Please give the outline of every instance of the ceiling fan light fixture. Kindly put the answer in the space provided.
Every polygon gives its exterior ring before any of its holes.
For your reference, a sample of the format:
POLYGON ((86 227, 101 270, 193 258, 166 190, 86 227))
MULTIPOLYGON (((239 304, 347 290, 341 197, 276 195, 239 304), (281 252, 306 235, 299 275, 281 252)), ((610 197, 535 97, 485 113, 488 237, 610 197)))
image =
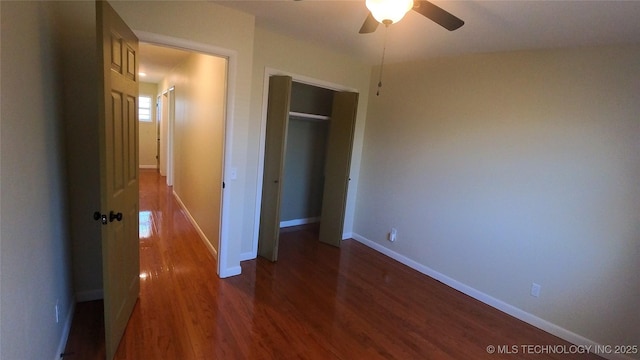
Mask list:
POLYGON ((366 0, 366 6, 377 21, 384 24, 392 24, 401 20, 404 16, 413 6, 413 0, 366 0))

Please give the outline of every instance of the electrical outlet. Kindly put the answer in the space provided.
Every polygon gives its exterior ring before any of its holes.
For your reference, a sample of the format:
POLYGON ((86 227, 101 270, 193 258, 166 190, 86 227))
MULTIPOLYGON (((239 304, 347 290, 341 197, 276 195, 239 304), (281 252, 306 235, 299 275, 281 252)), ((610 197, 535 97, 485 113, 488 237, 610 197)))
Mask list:
POLYGON ((389 241, 394 242, 396 241, 397 237, 397 230, 396 228, 392 228, 389 234, 388 239, 389 241))
POLYGON ((59 323, 59 300, 56 301, 55 310, 55 315, 56 323, 59 323))
POLYGON ((530 292, 531 296, 538 298, 540 295, 541 287, 542 286, 536 283, 532 283, 530 292))

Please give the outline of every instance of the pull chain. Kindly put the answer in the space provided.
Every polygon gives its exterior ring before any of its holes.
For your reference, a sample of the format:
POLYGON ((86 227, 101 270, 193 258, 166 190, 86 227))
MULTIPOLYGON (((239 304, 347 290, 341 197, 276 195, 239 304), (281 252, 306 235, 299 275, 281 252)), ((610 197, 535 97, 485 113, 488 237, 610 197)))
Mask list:
POLYGON ((387 36, 388 32, 389 24, 385 24, 385 31, 384 36, 383 49, 380 68, 379 77, 378 88, 376 93, 376 97, 380 95, 380 90, 382 86, 382 83, 383 69, 385 57, 386 49, 387 36))

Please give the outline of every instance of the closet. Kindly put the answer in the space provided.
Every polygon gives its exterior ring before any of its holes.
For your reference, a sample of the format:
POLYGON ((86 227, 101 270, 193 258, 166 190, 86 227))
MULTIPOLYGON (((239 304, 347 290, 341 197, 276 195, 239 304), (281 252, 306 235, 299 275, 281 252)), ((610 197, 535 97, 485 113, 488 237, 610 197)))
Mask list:
POLYGON ((280 227, 320 221, 319 240, 338 247, 342 238, 352 145, 358 94, 351 92, 340 92, 293 81, 290 76, 271 76, 269 82, 264 167, 258 248, 258 254, 272 261, 277 261, 280 227))
POLYGON ((280 228, 318 222, 321 218, 322 201, 324 178, 324 169, 327 139, 334 91, 305 84, 293 82, 292 87, 286 143, 283 182, 280 211, 280 228))

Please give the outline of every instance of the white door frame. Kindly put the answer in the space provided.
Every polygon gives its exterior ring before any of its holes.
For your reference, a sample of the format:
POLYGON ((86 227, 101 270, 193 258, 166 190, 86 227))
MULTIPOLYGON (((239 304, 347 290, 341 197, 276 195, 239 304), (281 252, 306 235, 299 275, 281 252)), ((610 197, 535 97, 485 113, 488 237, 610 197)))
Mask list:
POLYGON ((168 160, 167 143, 168 139, 166 127, 168 123, 169 115, 168 102, 168 91, 162 91, 161 95, 159 96, 160 100, 160 115, 158 125, 158 153, 159 159, 158 164, 158 168, 160 175, 167 176, 167 158, 168 160))
MULTIPOLYGON (((176 48, 188 51, 203 53, 227 59, 227 81, 225 118, 223 142, 222 177, 223 181, 228 184, 227 175, 231 173, 232 147, 235 96, 238 56, 236 51, 183 39, 141 31, 133 30, 139 41, 155 45, 176 48)), ((224 278, 238 274, 238 267, 228 267, 229 231, 229 215, 231 200, 230 191, 222 191, 222 184, 219 184, 221 188, 221 219, 218 249, 217 273, 219 277, 224 278)), ((172 159, 172 152, 168 149, 168 157, 172 159)), ((171 169, 167 169, 167 174, 172 174, 173 165, 171 169)), ((171 100, 169 96, 169 105, 171 105, 171 100)), ((173 127, 169 121, 169 128, 173 127)), ((168 163, 173 160, 167 159, 168 163)), ((173 175, 170 180, 173 181, 173 175)))
POLYGON ((167 154, 166 159, 166 181, 168 186, 174 186, 174 150, 173 152, 175 121, 175 87, 171 86, 166 92, 167 96, 167 123, 166 146, 166 150, 167 154))
POLYGON ((285 71, 267 67, 265 71, 263 83, 263 96, 261 116, 259 151, 257 189, 256 192, 256 206, 254 222, 254 229, 251 252, 240 254, 240 261, 257 258, 258 240, 259 236, 263 181, 266 129, 269 81, 270 76, 277 75, 290 76, 294 82, 302 83, 318 87, 336 91, 346 91, 359 93, 359 90, 343 85, 329 82, 285 71))
POLYGON ((160 138, 161 134, 160 132, 161 128, 162 114, 162 95, 157 95, 156 102, 156 122, 155 137, 156 159, 156 168, 158 172, 160 171, 161 149, 160 138))
MULTIPOLYGON (((160 133, 160 139, 164 144, 165 152, 163 160, 167 186, 174 186, 174 169, 173 165, 174 161, 174 154, 173 150, 174 138, 175 110, 175 87, 171 86, 169 89, 163 90, 161 94, 162 116, 161 130, 160 133)), ((160 164, 158 168, 162 168, 160 164)))

